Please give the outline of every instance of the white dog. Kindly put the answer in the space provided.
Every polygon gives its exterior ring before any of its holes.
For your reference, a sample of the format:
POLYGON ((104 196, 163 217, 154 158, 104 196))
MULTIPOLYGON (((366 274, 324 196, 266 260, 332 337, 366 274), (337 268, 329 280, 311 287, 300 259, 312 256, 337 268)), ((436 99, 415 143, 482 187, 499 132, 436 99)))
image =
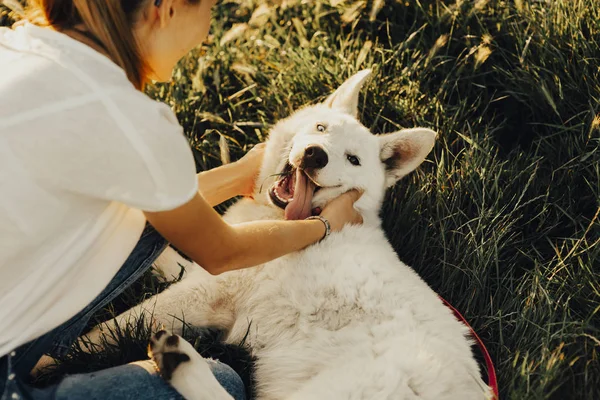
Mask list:
MULTIPOLYGON (((420 128, 403 130, 391 134, 376 136, 356 120, 359 92, 370 71, 366 70, 355 74, 323 103, 302 109, 276 125, 270 135, 257 188, 271 179, 272 187, 255 193, 254 200, 243 199, 229 209, 224 218, 230 223, 267 219, 301 219, 309 216, 311 211, 349 189, 360 188, 365 192, 356 205, 365 220, 362 226, 349 226, 306 249, 254 268, 212 276, 197 266, 189 269, 185 278, 162 293, 117 318, 119 324, 124 325, 132 315, 151 312, 154 319, 179 334, 182 328, 181 319, 193 326, 215 326, 227 331, 227 343, 239 343, 249 330, 247 341, 256 360, 257 397, 264 400, 407 399, 487 399, 490 394, 472 354, 468 331, 415 272, 400 261, 384 235, 378 215, 386 189, 420 165, 435 144, 435 132, 420 128)), ((171 384, 187 399, 230 399, 211 374, 205 360, 183 339, 161 333, 152 339, 152 352, 160 368, 166 368, 171 384), (177 353, 181 356, 167 368, 161 357, 177 353)), ((96 342, 104 327, 99 327, 89 336, 96 342)))

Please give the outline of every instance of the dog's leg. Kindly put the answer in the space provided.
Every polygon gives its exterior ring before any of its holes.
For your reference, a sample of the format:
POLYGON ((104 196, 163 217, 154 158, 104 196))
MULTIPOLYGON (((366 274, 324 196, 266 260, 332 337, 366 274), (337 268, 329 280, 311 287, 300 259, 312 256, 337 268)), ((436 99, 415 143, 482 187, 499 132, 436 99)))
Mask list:
POLYGON ((177 334, 181 334, 185 326, 198 327, 213 327, 227 331, 232 327, 235 315, 234 306, 228 296, 226 291, 215 277, 195 266, 188 279, 174 284, 161 293, 151 298, 111 320, 97 326, 90 332, 79 339, 84 349, 93 350, 99 348, 105 343, 112 344, 114 340, 113 332, 127 330, 128 327, 134 326, 140 317, 144 316, 144 322, 152 324, 153 329, 164 327, 177 334))
MULTIPOLYGON (((460 379, 463 373, 456 374, 455 379, 448 379, 448 375, 441 372, 437 378, 429 381, 424 378, 427 374, 419 373, 419 368, 440 368, 438 364, 429 360, 435 360, 435 357, 426 357, 422 360, 407 361, 407 351, 401 346, 394 346, 393 344, 384 349, 373 346, 371 354, 358 352, 355 357, 340 358, 325 370, 321 371, 285 400, 368 400, 372 399, 391 400, 422 400, 426 399, 447 400, 463 399, 468 400, 488 400, 490 392, 479 376, 460 379)), ((453 368, 460 369, 461 365, 457 363, 453 368)))
POLYGON ((165 249, 155 261, 152 270, 153 274, 161 280, 165 282, 172 282, 178 280, 182 280, 187 276, 190 269, 195 267, 193 262, 185 259, 170 246, 165 249))
POLYGON ((162 377, 168 382, 187 400, 233 400, 232 396, 221 386, 211 371, 206 361, 195 350, 193 346, 177 335, 171 335, 163 330, 156 333, 150 341, 149 354, 157 365, 162 377))

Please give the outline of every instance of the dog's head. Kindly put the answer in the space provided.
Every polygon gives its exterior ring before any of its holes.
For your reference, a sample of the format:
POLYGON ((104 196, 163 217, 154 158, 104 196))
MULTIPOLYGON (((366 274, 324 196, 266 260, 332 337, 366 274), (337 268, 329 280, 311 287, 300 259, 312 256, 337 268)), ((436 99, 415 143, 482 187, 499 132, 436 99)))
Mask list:
POLYGON ((350 78, 322 103, 304 108, 276 124, 271 133, 257 187, 263 187, 262 192, 255 195, 256 201, 270 204, 285 210, 286 219, 303 219, 309 216, 315 208, 322 207, 332 199, 353 188, 364 190, 363 194, 356 207, 364 214, 377 214, 387 187, 394 185, 398 180, 412 171, 422 162, 433 147, 436 135, 432 130, 421 128, 408 129, 385 135, 374 135, 357 120, 359 92, 364 82, 370 74, 371 70, 363 70, 350 78))

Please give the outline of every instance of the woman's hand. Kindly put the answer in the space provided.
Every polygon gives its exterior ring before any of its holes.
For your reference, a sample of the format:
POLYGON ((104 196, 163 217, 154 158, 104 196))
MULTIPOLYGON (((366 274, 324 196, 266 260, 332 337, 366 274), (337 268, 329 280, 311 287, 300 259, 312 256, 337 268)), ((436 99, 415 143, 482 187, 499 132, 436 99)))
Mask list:
POLYGON ((256 181, 258 177, 262 163, 266 146, 264 142, 256 145, 243 157, 234 163, 238 172, 239 170, 239 193, 237 194, 247 197, 252 197, 254 193, 256 181))
POLYGON ((362 217, 354 207, 355 202, 361 197, 362 193, 357 190, 352 190, 341 195, 327 204, 322 211, 320 215, 329 221, 332 231, 339 231, 347 224, 362 224, 363 220, 362 217))

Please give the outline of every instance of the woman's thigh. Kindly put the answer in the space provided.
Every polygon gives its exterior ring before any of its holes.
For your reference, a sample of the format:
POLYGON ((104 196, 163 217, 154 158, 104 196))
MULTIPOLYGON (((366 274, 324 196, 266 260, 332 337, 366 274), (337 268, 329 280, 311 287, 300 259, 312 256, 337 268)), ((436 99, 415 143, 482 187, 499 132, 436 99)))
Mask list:
MULTIPOLYGON (((103 400, 107 399, 118 400, 130 400, 145 399, 149 400, 168 399, 179 400, 183 398, 166 382, 159 376, 152 361, 147 360, 90 373, 73 375, 67 377, 56 385, 45 389, 35 389, 20 384, 16 382, 12 385, 8 385, 2 400, 22 399, 41 400, 103 400)), ((224 364, 217 362, 208 362, 217 380, 231 395, 236 400, 245 400, 245 389, 241 379, 231 368, 224 364)), ((197 391, 201 392, 202 388, 200 386, 197 391)))

